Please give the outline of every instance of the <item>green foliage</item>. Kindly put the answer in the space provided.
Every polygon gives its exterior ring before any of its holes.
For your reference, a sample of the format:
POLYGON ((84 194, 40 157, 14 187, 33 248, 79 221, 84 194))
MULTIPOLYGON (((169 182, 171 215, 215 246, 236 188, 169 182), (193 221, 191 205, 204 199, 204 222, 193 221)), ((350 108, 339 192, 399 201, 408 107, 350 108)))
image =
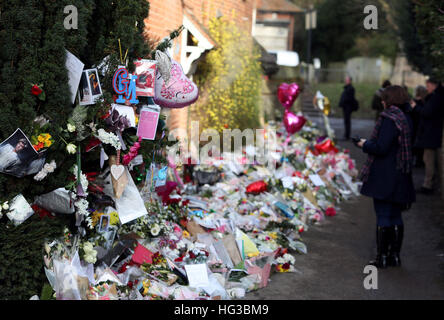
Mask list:
POLYGON ((433 76, 439 79, 444 80, 443 72, 444 68, 444 43, 443 39, 444 35, 444 6, 442 0, 426 0, 422 1, 402 0, 392 0, 390 1, 394 14, 394 19, 398 28, 398 36, 402 39, 403 49, 410 63, 419 71, 427 75, 433 76))
POLYGON ((394 31, 394 26, 390 21, 384 1, 372 0, 326 0, 317 2, 316 8, 318 12, 318 22, 317 29, 313 30, 313 56, 319 57, 327 64, 331 62, 344 61, 351 57, 358 56, 378 57, 382 55, 392 59, 396 57, 398 49, 396 35, 394 31), (378 9, 378 30, 366 30, 363 25, 364 20, 366 16, 363 12, 364 7, 368 5, 375 5, 378 9))
POLYGON ((51 240, 59 237, 63 235, 63 230, 68 221, 64 218, 51 219, 45 218, 41 220, 38 216, 34 215, 15 228, 11 223, 6 223, 7 218, 5 216, 0 223, 0 264, 0 298, 1 300, 9 299, 28 299, 32 296, 41 292, 43 284, 46 280, 46 276, 43 269, 43 245, 46 240, 51 240))
POLYGON ((209 52, 199 66, 194 79, 201 90, 200 101, 193 110, 199 119, 201 129, 212 128, 221 131, 228 127, 234 129, 258 128, 259 122, 259 110, 261 81, 261 66, 258 60, 260 56, 258 49, 254 46, 251 36, 238 28, 234 22, 223 19, 212 19, 210 23, 210 33, 217 43, 217 47, 209 52))
MULTIPOLYGON (((70 170, 77 158, 65 151, 66 144, 61 137, 69 120, 81 131, 68 142, 79 142, 81 151, 85 150, 91 130, 81 125, 82 120, 86 119, 87 124, 93 122, 103 128, 103 122, 100 118, 108 109, 112 101, 111 78, 116 66, 121 63, 119 45, 120 40, 123 56, 126 52, 130 72, 134 67, 132 61, 150 56, 151 51, 144 38, 144 20, 148 15, 149 3, 145 0, 114 1, 109 0, 3 0, 0 5, 0 101, 2 116, 0 120, 0 142, 10 136, 19 127, 29 137, 34 133, 37 125, 33 120, 41 115, 50 121, 46 130, 56 140, 47 152, 47 162, 55 159, 58 168, 42 182, 37 182, 30 176, 19 178, 0 173, 0 202, 7 201, 21 192, 30 203, 38 195, 66 185, 71 175, 70 170), (76 56, 85 64, 85 69, 95 67, 108 56, 109 70, 101 80, 105 101, 85 108, 73 108, 65 63, 65 48, 76 56), (65 5, 73 5, 78 8, 78 29, 66 30, 63 25, 66 16, 63 11, 65 5), (46 98, 44 102, 31 94, 31 86, 42 83, 46 98)), ((33 294, 40 294, 45 277, 43 270, 42 247, 44 240, 58 237, 73 217, 40 220, 35 215, 17 227, 11 225, 5 216, 0 223, 0 299, 29 299, 33 294)), ((88 171, 99 170, 99 151, 97 147, 92 152, 82 154, 82 165, 88 171)), ((161 149, 164 144, 146 140, 142 144, 142 149, 153 149, 155 144, 161 149)), ((136 134, 129 131, 125 136, 136 134)))
POLYGON ((415 11, 416 15, 415 22, 418 32, 419 39, 421 44, 424 49, 423 52, 428 62, 424 71, 424 72, 441 80, 444 81, 444 10, 444 6, 442 0, 424 0, 426 1, 416 2, 415 11))
POLYGON ((415 6, 412 1, 400 0, 392 0, 392 4, 395 13, 394 16, 395 21, 398 27, 398 34, 402 41, 404 51, 408 60, 412 64, 415 69, 428 73, 431 71, 424 51, 424 48, 420 40, 417 28, 415 24, 415 19, 416 15, 415 10, 415 6))

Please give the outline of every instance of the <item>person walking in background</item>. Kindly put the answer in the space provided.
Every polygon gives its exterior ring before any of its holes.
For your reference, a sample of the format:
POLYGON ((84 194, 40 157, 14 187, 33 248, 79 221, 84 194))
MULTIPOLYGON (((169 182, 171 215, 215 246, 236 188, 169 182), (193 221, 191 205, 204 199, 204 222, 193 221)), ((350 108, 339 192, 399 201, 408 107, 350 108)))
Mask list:
POLYGON ((382 87, 378 89, 373 97, 372 102, 372 109, 376 111, 376 116, 375 121, 377 121, 381 112, 385 109, 384 108, 382 104, 382 100, 381 97, 382 93, 387 87, 391 86, 391 82, 389 80, 385 80, 382 85, 382 87))
POLYGON ((415 147, 424 148, 423 159, 425 166, 425 175, 423 184, 420 190, 421 193, 426 194, 433 194, 433 180, 435 173, 436 158, 440 157, 438 151, 442 144, 442 140, 444 115, 444 88, 438 80, 434 79, 429 79, 426 83, 426 87, 428 94, 426 97, 423 105, 414 101, 411 102, 415 112, 419 114, 419 122, 415 147))
POLYGON ((355 97, 355 90, 352 84, 352 79, 349 75, 345 79, 345 83, 344 90, 340 98, 339 107, 343 109, 344 123, 345 130, 344 139, 349 141, 351 133, 351 115, 353 111, 357 111, 359 107, 358 102, 355 97))
POLYGON ((410 115, 412 111, 406 91, 400 86, 389 86, 383 92, 381 97, 384 109, 381 113, 369 140, 362 139, 356 144, 369 156, 360 173, 360 177, 363 183, 360 193, 373 198, 375 211, 377 219, 377 232, 376 236, 377 246, 377 258, 369 263, 379 268, 384 268, 388 266, 401 266, 400 253, 404 232, 403 222, 401 212, 409 209, 416 198, 412 175, 412 143, 411 136, 413 125, 410 115))
MULTIPOLYGON (((415 90, 415 95, 412 102, 411 101, 412 106, 415 105, 419 106, 419 108, 414 108, 412 113, 413 127, 413 133, 412 137, 414 142, 416 141, 420 119, 420 115, 419 110, 421 110, 425 102, 425 98, 428 94, 427 90, 425 86, 417 86, 415 90)), ((413 146, 413 154, 415 166, 419 168, 424 167, 423 156, 423 149, 419 147, 413 146)))

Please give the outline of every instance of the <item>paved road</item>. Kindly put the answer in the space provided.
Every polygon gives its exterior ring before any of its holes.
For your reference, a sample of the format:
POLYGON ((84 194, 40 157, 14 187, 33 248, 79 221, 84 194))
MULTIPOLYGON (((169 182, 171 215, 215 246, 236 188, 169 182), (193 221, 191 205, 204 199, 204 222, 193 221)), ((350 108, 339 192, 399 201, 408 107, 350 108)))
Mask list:
MULTIPOLYGON (((378 290, 365 290, 363 286, 363 269, 368 260, 374 257, 375 247, 375 228, 376 220, 371 199, 362 196, 340 205, 340 210, 335 217, 328 217, 321 225, 313 226, 303 234, 303 239, 308 247, 308 255, 296 255, 296 267, 300 273, 272 274, 268 287, 247 294, 246 298, 263 300, 276 299, 433 299, 444 299, 444 206, 438 195, 432 196, 418 195, 417 202, 410 211, 403 213, 405 228, 404 246, 401 255, 403 266, 399 268, 390 268, 378 272, 378 290)), ((358 134, 364 137, 369 137, 374 124, 372 120, 353 120, 352 134, 358 134)), ((349 142, 341 142, 342 146, 348 148, 360 167, 365 160, 365 156, 349 142)), ((331 124, 338 137, 343 136, 342 119, 331 119, 331 124)), ((415 168, 414 177, 416 185, 420 186, 423 170, 415 168)))

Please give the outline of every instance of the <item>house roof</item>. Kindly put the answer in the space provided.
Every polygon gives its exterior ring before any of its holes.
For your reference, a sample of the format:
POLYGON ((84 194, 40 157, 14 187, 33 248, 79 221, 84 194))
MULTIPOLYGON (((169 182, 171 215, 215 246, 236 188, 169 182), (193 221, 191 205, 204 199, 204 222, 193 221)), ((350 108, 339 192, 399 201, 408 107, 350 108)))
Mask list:
POLYGON ((288 12, 293 13, 300 12, 304 12, 304 10, 298 6, 286 0, 260 0, 258 4, 257 9, 261 11, 278 12, 288 12))
POLYGON ((186 9, 184 12, 184 16, 188 18, 190 21, 195 27, 202 35, 212 46, 216 46, 218 44, 210 34, 208 29, 198 20, 190 10, 186 9))

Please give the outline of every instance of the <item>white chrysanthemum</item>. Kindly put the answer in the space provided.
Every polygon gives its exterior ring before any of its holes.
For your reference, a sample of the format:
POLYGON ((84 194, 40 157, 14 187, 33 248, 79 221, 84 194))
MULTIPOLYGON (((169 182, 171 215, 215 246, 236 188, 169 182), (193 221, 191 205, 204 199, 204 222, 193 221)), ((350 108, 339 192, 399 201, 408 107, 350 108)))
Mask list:
POLYGON ((4 210, 8 210, 9 209, 9 205, 7 200, 4 204, 3 202, 2 209, 4 210))
POLYGON ((112 146, 118 150, 121 149, 121 144, 120 140, 117 135, 107 132, 103 129, 99 129, 98 132, 98 139, 103 143, 112 145, 112 146))
POLYGON ((85 217, 89 216, 89 213, 88 208, 89 204, 87 200, 82 198, 80 199, 78 199, 74 204, 77 209, 77 211, 80 215, 87 216, 85 217))
POLYGON ((54 172, 57 166, 56 167, 56 163, 53 159, 51 162, 52 163, 46 163, 40 172, 39 172, 34 176, 34 180, 39 181, 43 180, 48 174, 54 172))

